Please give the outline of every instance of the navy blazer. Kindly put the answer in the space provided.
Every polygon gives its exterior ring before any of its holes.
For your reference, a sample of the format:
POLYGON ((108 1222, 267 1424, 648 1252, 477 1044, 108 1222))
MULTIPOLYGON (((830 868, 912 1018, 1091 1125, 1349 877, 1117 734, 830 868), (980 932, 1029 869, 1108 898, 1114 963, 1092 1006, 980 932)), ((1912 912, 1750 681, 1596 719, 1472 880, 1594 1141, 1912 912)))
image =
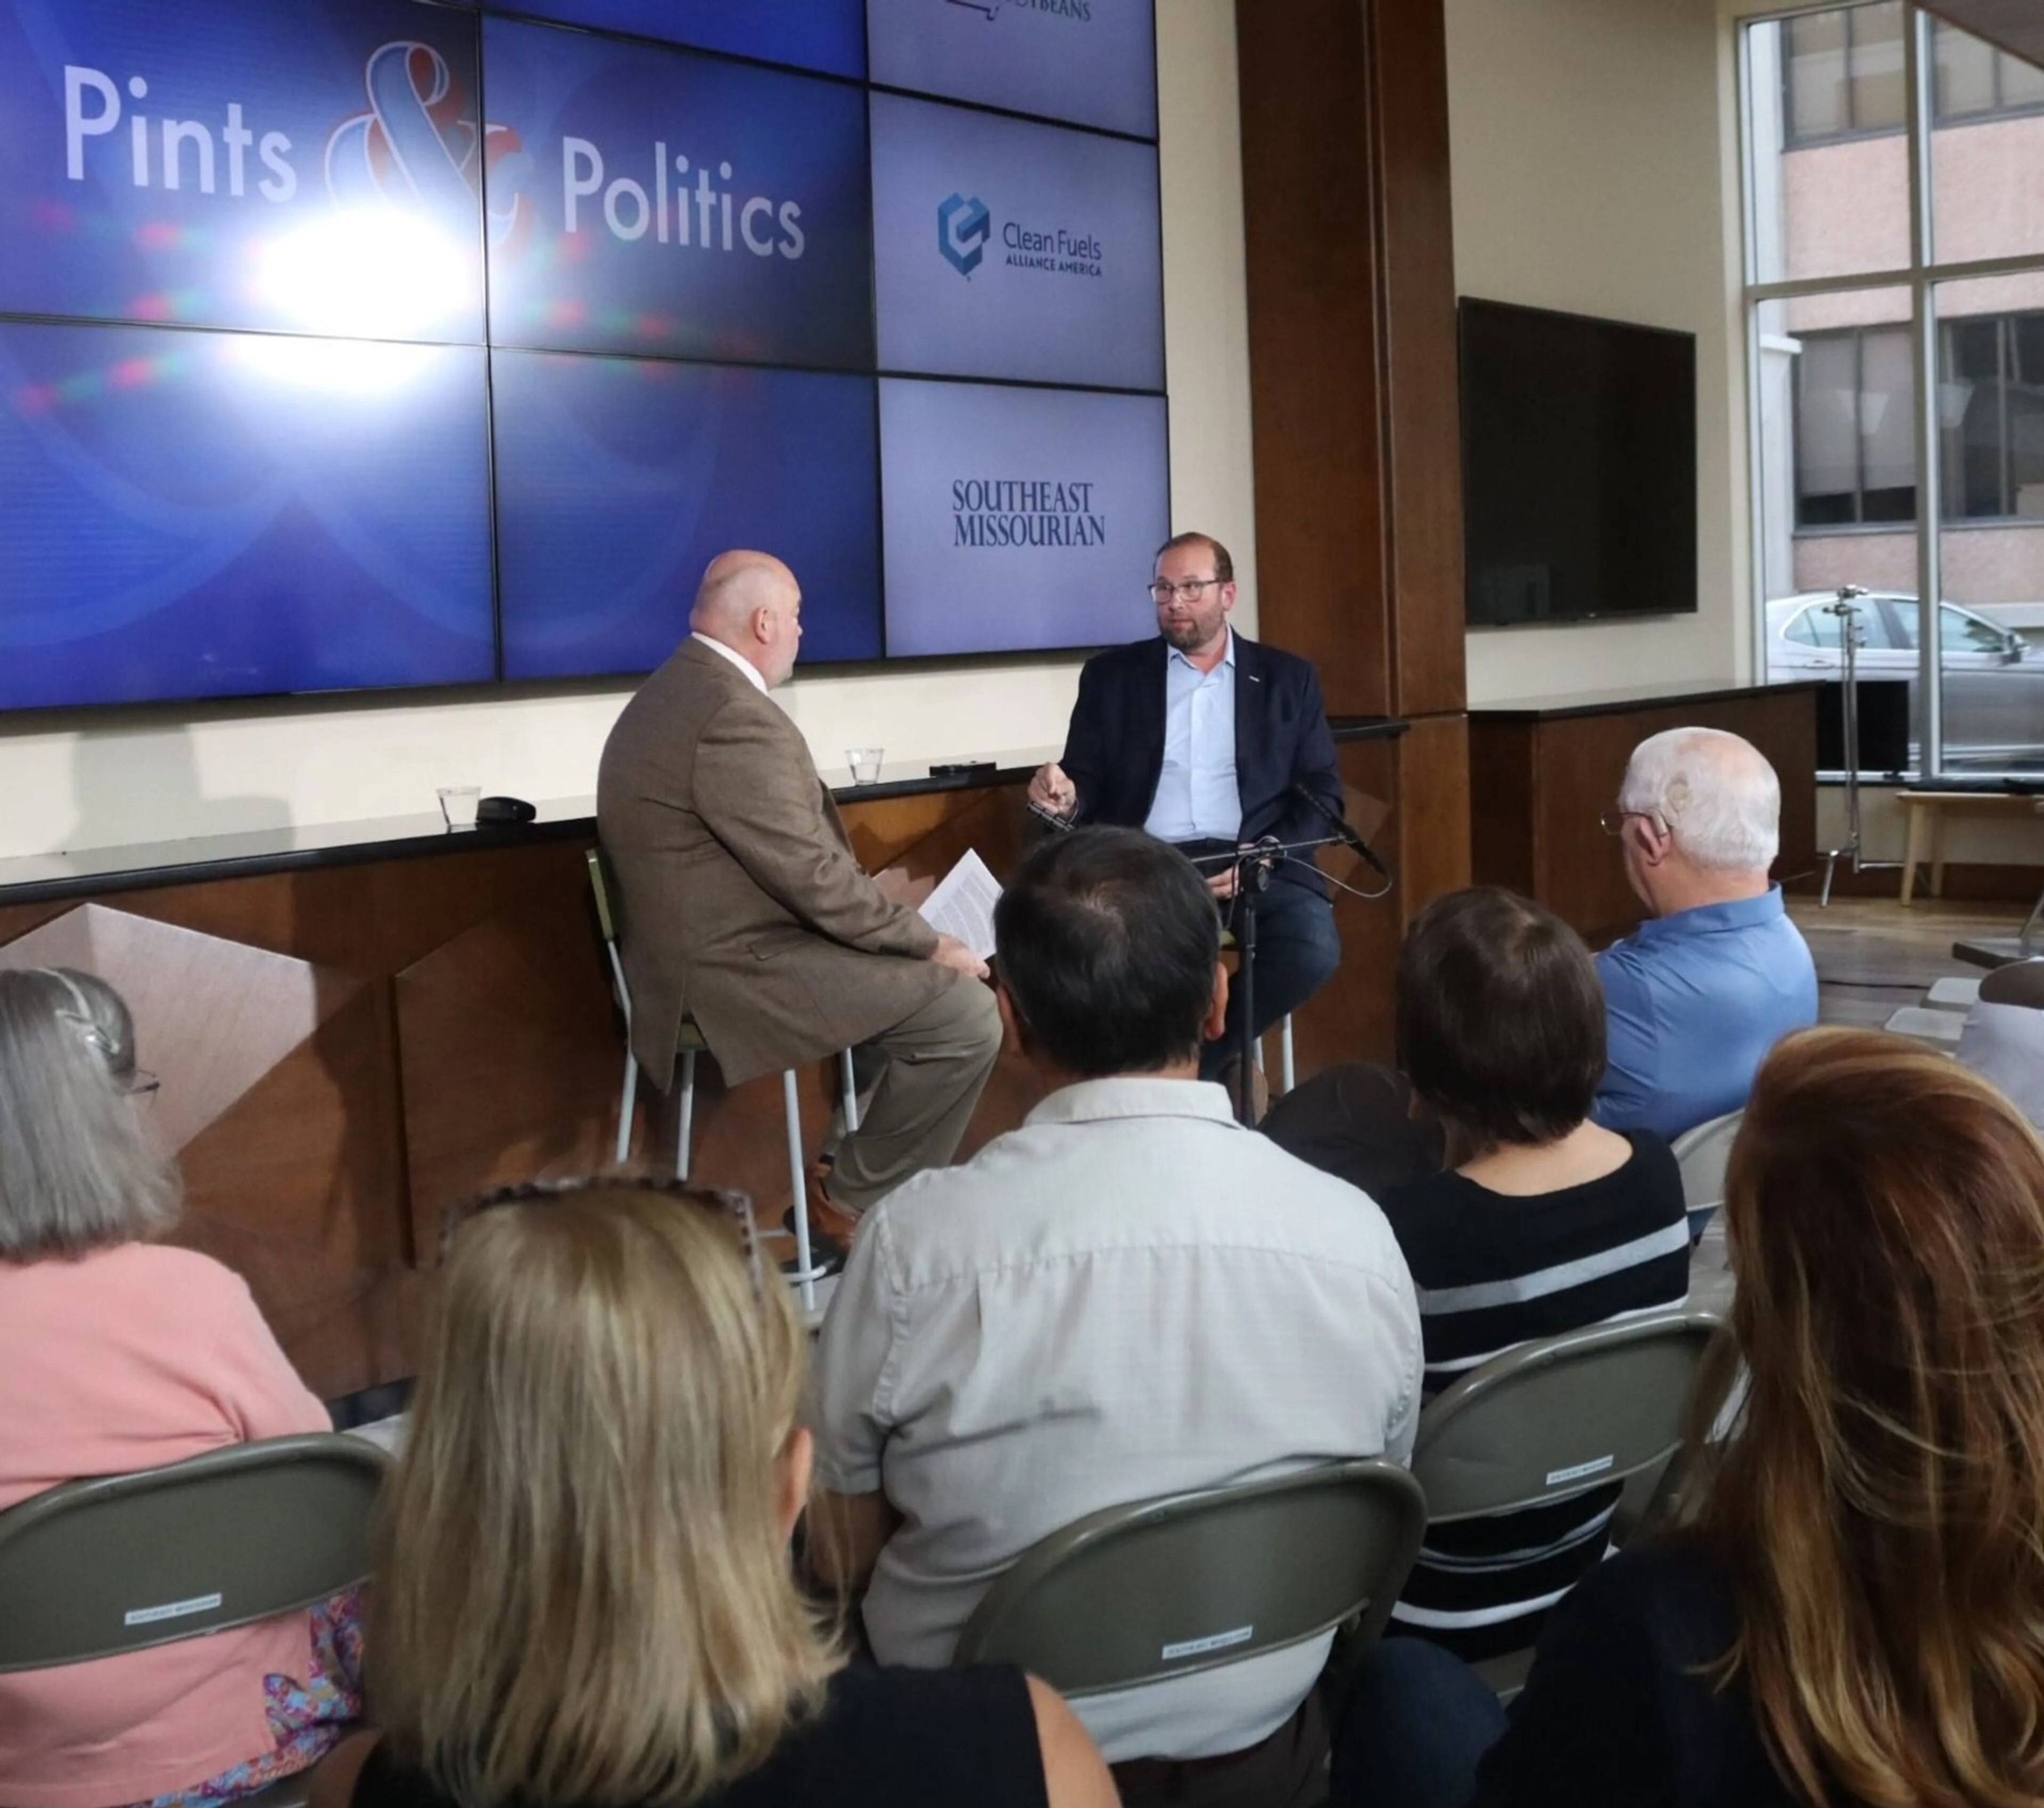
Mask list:
MULTIPOLYGON (((1301 784, 1338 813, 1343 810, 1343 791, 1335 752, 1314 667, 1307 660, 1235 635, 1235 760, 1244 842, 1271 836, 1283 842, 1320 839, 1330 832, 1324 819, 1289 792, 1301 784)), ((1078 821, 1141 828, 1149 816, 1161 775, 1165 739, 1167 644, 1161 636, 1098 653, 1084 666, 1061 765, 1078 790, 1078 821)), ((1296 860, 1279 866, 1276 876, 1325 891, 1316 871, 1296 860)))

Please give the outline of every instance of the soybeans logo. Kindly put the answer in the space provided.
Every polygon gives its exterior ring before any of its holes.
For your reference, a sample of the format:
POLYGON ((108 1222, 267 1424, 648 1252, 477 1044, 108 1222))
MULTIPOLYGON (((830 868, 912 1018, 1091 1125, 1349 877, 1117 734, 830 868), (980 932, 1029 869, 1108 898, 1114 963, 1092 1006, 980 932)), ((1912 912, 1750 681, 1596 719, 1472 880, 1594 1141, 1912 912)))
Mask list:
POLYGON ((992 230, 991 216, 982 201, 954 192, 938 208, 939 248, 943 256, 962 275, 970 276, 982 260, 992 230))

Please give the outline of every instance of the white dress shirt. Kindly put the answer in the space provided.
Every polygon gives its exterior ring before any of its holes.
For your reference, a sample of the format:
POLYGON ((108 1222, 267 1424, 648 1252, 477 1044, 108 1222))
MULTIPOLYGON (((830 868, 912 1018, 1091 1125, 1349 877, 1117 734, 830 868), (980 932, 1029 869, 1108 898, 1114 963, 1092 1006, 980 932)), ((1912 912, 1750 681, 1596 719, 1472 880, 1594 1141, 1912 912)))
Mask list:
MULTIPOLYGON (((964 1166, 923 1172, 867 1214, 821 1332, 811 1415, 823 1485, 845 1494, 882 1491, 906 1520, 883 1549, 863 1608, 866 1629, 881 1661, 928 1668, 948 1664, 965 1621, 989 1583, 1031 1544, 1094 1510, 1184 1490, 1267 1478, 1312 1464, 1381 1454, 1408 1459, 1420 1401, 1422 1353, 1416 1301, 1408 1268, 1385 1218, 1370 1198, 1235 1124, 1224 1089, 1197 1081, 1119 1077, 1062 1089, 964 1166)), ((1108 1758, 1203 1756, 1236 1752, 1265 1737, 1295 1710, 1324 1665, 1331 1640, 1322 1637, 1232 1665, 1072 1702, 1108 1758)))
POLYGON ((692 631, 690 638, 713 652, 741 671, 763 694, 770 694, 765 679, 758 669, 732 648, 700 633, 692 631))
POLYGON ((1151 835, 1174 843, 1207 838, 1235 842, 1241 826, 1241 805, 1235 756, 1235 642, 1231 629, 1226 629, 1225 653, 1211 672, 1203 672, 1178 648, 1169 648, 1166 670, 1166 727, 1162 767, 1156 792, 1144 828, 1151 835))

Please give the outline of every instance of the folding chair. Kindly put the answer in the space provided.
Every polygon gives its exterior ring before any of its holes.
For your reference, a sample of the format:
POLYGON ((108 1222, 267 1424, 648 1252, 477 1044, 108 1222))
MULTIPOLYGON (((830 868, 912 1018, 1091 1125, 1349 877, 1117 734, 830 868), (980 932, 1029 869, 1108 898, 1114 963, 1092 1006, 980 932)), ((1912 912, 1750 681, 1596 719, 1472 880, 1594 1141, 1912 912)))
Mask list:
MULTIPOLYGON (((639 1071, 632 1046, 632 1003, 620 953, 620 921, 613 902, 614 884, 601 848, 592 846, 586 853, 590 884, 624 1025, 625 1045, 616 1158, 620 1165, 629 1160, 639 1071)), ((823 1275, 813 1260, 806 1205, 806 1184, 797 1071, 791 1067, 781 1075, 797 1248, 797 1269, 788 1279, 801 1292, 805 1313, 815 1315, 816 1283, 823 1275)), ((675 1167, 677 1179, 687 1180, 690 1167, 697 1058, 709 1048, 697 1026, 685 1017, 678 1041, 680 1089, 675 1167)), ((860 1122, 852 1053, 846 1049, 839 1056, 843 1124, 847 1132, 857 1131, 860 1122)))
MULTIPOLYGON (((375 1445, 348 1435, 311 1433, 226 1447, 157 1469, 63 1483, 0 1513, 0 1673, 52 1668, 186 1640, 306 1608, 367 1578, 368 1516, 390 1461, 375 1445)), ((310 1778, 300 1775, 247 1798, 252 1808, 298 1808, 307 1800, 310 1778)))
MULTIPOLYGON (((1466 1375, 1424 1407, 1416 1435, 1412 1471, 1425 1492, 1429 1526, 1542 1506, 1642 1475, 1667 1463, 1681 1446, 1689 1402, 1702 1354, 1723 1321, 1714 1313, 1688 1306, 1520 1344, 1466 1375)), ((1503 1692, 1516 1692, 1531 1656, 1516 1652, 1477 1667, 1503 1692)))
POLYGON ((1676 1139, 1671 1146, 1680 1169, 1692 1247, 1699 1239, 1723 1200, 1725 1177, 1730 1152, 1742 1117, 1742 1108, 1694 1127, 1676 1139))
POLYGON ((1316 1467, 1272 1481, 1197 1491, 1112 1507, 1089 1514, 1033 1545, 988 1590, 962 1632, 954 1662, 1012 1662, 1042 1677, 1066 1695, 1081 1697, 1232 1664, 1314 1638, 1359 1618, 1351 1655, 1380 1633, 1418 1550, 1427 1514, 1424 1496, 1408 1471, 1374 1458, 1316 1467))

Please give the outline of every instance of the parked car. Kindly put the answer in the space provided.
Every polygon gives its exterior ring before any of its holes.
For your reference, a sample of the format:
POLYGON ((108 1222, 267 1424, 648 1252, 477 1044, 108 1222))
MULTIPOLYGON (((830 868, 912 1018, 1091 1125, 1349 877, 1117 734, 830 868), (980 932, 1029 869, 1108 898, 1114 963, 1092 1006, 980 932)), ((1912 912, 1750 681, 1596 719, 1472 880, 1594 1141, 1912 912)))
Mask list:
MULTIPOLYGON (((2044 658, 2016 633, 1948 601, 1939 610, 1945 765, 1952 770, 2044 771, 2044 658)), ((1843 674, 1840 617, 1829 612, 1835 592, 1806 593, 1769 602, 1766 610, 1766 674, 1771 681, 1843 674)), ((1915 722, 1919 666, 1919 606, 1915 595, 1877 592, 1858 599, 1861 639, 1857 667, 1861 679, 1907 679, 1911 721, 1915 722)))

